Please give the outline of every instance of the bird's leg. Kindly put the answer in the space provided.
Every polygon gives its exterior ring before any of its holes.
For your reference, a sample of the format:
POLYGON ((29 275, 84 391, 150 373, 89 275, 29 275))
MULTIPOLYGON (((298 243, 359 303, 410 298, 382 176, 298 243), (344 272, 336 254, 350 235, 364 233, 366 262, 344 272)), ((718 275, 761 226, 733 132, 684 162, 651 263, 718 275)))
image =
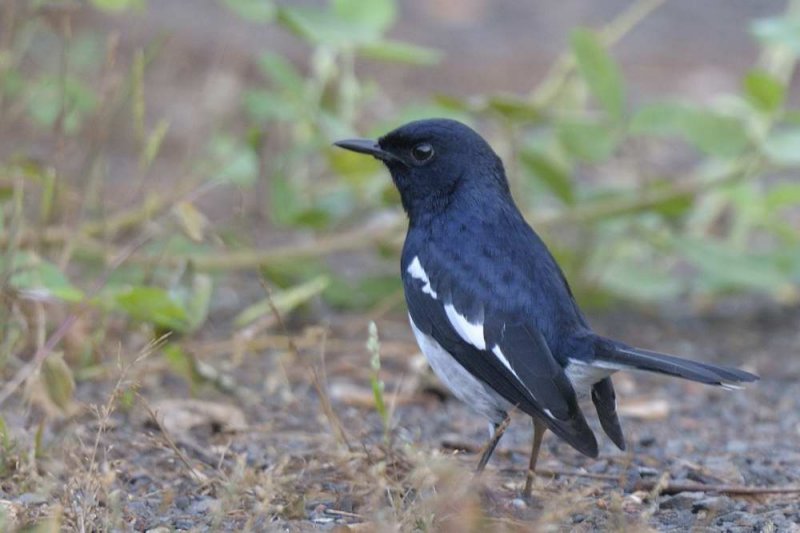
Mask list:
POLYGON ((531 497, 534 475, 542 440, 547 428, 546 425, 534 417, 533 420, 534 431, 532 447, 528 471, 527 470, 526 482, 523 495, 526 499, 531 497))
POLYGON ((484 469, 510 422, 510 416, 506 414, 504 419, 499 423, 494 425, 494 432, 487 444, 482 454, 476 469, 476 474, 480 474, 484 469))

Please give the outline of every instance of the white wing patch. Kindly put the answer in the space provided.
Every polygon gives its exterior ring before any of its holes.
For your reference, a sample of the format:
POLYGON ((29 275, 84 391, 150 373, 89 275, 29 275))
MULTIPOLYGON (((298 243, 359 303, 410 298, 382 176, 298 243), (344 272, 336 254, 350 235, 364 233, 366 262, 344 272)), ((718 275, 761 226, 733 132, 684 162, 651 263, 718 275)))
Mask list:
POLYGON ((414 279, 422 280, 424 284, 422 288, 422 292, 430 295, 434 299, 438 298, 437 292, 432 289, 428 276, 416 255, 406 270, 414 279))
POLYGON ((492 352, 504 365, 508 370, 512 372, 513 375, 519 379, 519 377, 516 372, 512 367, 510 363, 501 350, 499 345, 495 345, 492 350, 492 352))
POLYGON ((468 319, 459 313, 452 304, 445 304, 444 308, 447 316, 451 324, 458 334, 467 342, 481 350, 485 350, 486 346, 483 327, 482 323, 475 324, 471 323, 468 319))
MULTIPOLYGON (((495 345, 492 350, 492 352, 498 359, 513 375, 523 386, 530 394, 533 399, 536 400, 535 396, 528 386, 519 376, 513 368, 508 360, 502 351, 499 345, 495 345)), ((554 418, 552 414, 549 409, 544 409, 545 412, 549 417, 554 418)))

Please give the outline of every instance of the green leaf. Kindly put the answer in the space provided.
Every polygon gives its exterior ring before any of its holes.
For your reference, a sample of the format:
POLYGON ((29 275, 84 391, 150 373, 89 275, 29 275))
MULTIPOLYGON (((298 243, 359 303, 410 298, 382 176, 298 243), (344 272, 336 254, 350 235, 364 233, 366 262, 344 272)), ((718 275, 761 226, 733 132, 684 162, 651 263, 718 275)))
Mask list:
POLYGON ((190 262, 176 285, 168 291, 170 298, 185 311, 187 322, 186 332, 196 332, 207 320, 213 291, 213 283, 210 275, 197 272, 194 265, 190 262))
POLYGON ((328 149, 326 154, 330 168, 343 177, 350 183, 356 185, 366 185, 368 181, 378 173, 383 170, 383 166, 378 160, 349 151, 338 149, 328 149))
POLYGON ((270 0, 223 0, 224 4, 241 18, 250 21, 260 23, 271 22, 274 18, 276 10, 274 3, 270 0))
POLYGON ((3 75, 0 79, 0 90, 8 97, 17 97, 28 85, 21 72, 15 69, 6 68, 3 75))
POLYGON ((762 42, 769 45, 780 45, 788 47, 795 55, 800 54, 800 21, 796 18, 777 17, 757 20, 752 25, 751 30, 756 37, 762 42))
MULTIPOLYGON (((18 252, 11 259, 9 285, 31 298, 54 298, 69 302, 77 302, 83 299, 83 293, 73 285, 69 281, 57 266, 29 252, 18 252)), ((0 259, 0 272, 6 272, 7 268, 4 259, 0 259)))
POLYGON ((258 65, 260 69, 267 78, 280 87, 289 91, 301 91, 304 87, 305 83, 303 77, 290 62, 283 57, 274 53, 268 52, 261 55, 258 59, 258 65))
POLYGON ((800 165, 800 128, 794 128, 771 133, 764 142, 763 150, 772 163, 787 166, 795 166, 800 165))
POLYGON ((675 243, 679 251, 683 253, 687 260, 701 271, 705 282, 718 290, 737 288, 758 289, 773 292, 780 290, 788 283, 787 274, 779 268, 773 256, 750 254, 716 241, 687 238, 677 238, 675 243))
POLYGON ((134 319, 143 322, 152 324, 179 332, 187 332, 189 324, 189 318, 184 308, 174 301, 167 291, 158 287, 142 286, 136 286, 116 295, 115 302, 117 307, 128 314, 134 319))
POLYGON ((578 68, 592 93, 610 115, 616 119, 621 119, 624 111, 624 97, 622 77, 616 64, 606 50, 596 34, 586 29, 580 28, 573 31, 571 35, 572 49, 578 64, 578 68))
POLYGON ((273 173, 270 179, 270 215, 274 222, 285 225, 289 225, 293 222, 294 218, 304 207, 301 203, 301 199, 289 180, 284 176, 278 173, 273 173))
POLYGON ((140 162, 141 169, 148 169, 160 151, 163 142, 168 132, 170 124, 166 119, 161 119, 156 126, 150 133, 145 141, 141 151, 140 162))
POLYGON ((334 47, 351 47, 355 45, 361 45, 378 40, 381 33, 372 28, 349 22, 330 12, 317 9, 300 7, 280 6, 277 12, 277 20, 280 24, 309 42, 316 44, 328 45, 334 47))
POLYGON ((295 286, 275 292, 270 299, 265 299, 244 309, 234 320, 235 326, 239 328, 246 327, 260 318, 273 314, 273 306, 282 316, 289 313, 321 293, 330 285, 330 278, 326 275, 319 275, 310 280, 295 286))
POLYGON ((747 145, 748 141, 744 126, 738 118, 721 115, 711 111, 697 109, 690 112, 684 117, 684 135, 689 142, 707 154, 722 157, 733 157, 742 152, 747 145))
POLYGON ((323 229, 330 225, 332 220, 331 214, 324 209, 319 207, 314 207, 310 208, 304 209, 294 215, 292 219, 292 226, 305 227, 316 229, 323 229))
POLYGON ((503 93, 491 95, 485 105, 486 109, 499 114, 507 119, 526 122, 529 125, 542 122, 545 116, 541 108, 532 103, 531 101, 513 94, 503 93))
MULTIPOLYGON (((671 196, 660 201, 648 205, 642 211, 650 210, 670 218, 678 218, 687 213, 694 204, 695 197, 691 194, 671 196)), ((671 191, 675 185, 672 179, 662 179, 654 180, 647 189, 646 193, 661 191, 671 191)))
POLYGON ((644 267, 641 263, 632 261, 616 261, 612 264, 606 264, 597 281, 608 291, 622 298, 646 302, 661 301, 672 299, 679 295, 683 288, 682 284, 674 277, 670 277, 652 268, 644 267))
POLYGON ((631 133, 641 135, 678 136, 683 133, 684 122, 687 111, 687 105, 679 103, 662 102, 644 105, 636 111, 630 121, 629 129, 631 133))
POLYGON ((378 34, 385 32, 392 24, 396 17, 396 6, 394 0, 371 0, 367 2, 363 0, 332 0, 333 12, 338 15, 341 19, 359 27, 367 29, 378 34))
POLYGON ((636 134, 647 134, 663 136, 677 136, 709 155, 721 157, 732 157, 738 155, 747 147, 748 141, 745 126, 739 118, 721 114, 711 110, 703 109, 679 103, 659 103, 644 106, 636 112, 630 123, 630 132, 636 134))
POLYGON ((60 409, 66 412, 71 404, 75 387, 75 381, 71 370, 64 360, 62 354, 58 353, 52 353, 42 362, 42 381, 49 399, 60 409))
POLYGON ((775 111, 783 104, 786 88, 780 81, 767 72, 759 70, 752 70, 746 76, 744 80, 744 85, 745 93, 749 101, 757 108, 765 112, 771 112, 775 111))
POLYGON ((545 153, 531 148, 523 149, 520 155, 520 159, 523 165, 536 177, 557 197, 565 203, 571 205, 575 203, 575 196, 573 186, 572 179, 568 172, 561 164, 545 153))
POLYGON ((163 347, 162 351, 170 367, 174 373, 185 378, 191 385, 195 385, 196 380, 195 364, 191 357, 183 349, 178 343, 170 342, 163 347))
POLYGON ((765 207, 770 211, 774 211, 793 206, 800 206, 800 183, 785 182, 777 184, 770 189, 765 198, 765 207))
MULTIPOLYGON (((12 441, 8 426, 4 418, 0 415, 0 453, 3 457, 7 457, 7 453, 9 452, 12 445, 12 441)), ((0 467, 1 470, 4 467, 0 467)), ((2 525, 1 521, 0 525, 2 525)))
POLYGON ((143 9, 146 5, 145 0, 90 0, 91 2, 96 8, 107 11, 122 11, 130 9, 143 9))
POLYGON ((205 322, 208 317, 213 289, 213 282, 210 275, 197 273, 193 276, 192 285, 192 291, 191 296, 186 306, 189 322, 190 331, 197 331, 205 322))
POLYGON ((273 121, 291 122, 303 113, 298 108, 293 99, 288 98, 283 94, 262 90, 252 90, 246 92, 244 98, 244 103, 245 109, 252 120, 258 123, 262 124, 273 121))
POLYGON ((377 42, 361 44, 358 48, 358 52, 362 57, 383 61, 427 66, 437 64, 440 60, 442 56, 441 52, 433 49, 395 41, 382 40, 377 42))
POLYGON ((394 275, 366 277, 354 283, 350 283, 338 278, 333 278, 330 285, 324 292, 325 299, 333 306, 343 309, 364 309, 375 305, 386 298, 402 290, 399 277, 394 275))
POLYGON ((578 159, 587 162, 598 162, 606 160, 612 155, 620 140, 620 135, 610 126, 601 122, 587 121, 566 121, 558 124, 558 136, 561 143, 568 152, 578 159))
POLYGON ((173 208, 173 212, 177 219, 180 226, 188 238, 196 242, 202 242, 204 238, 205 232, 208 225, 208 220, 202 212, 190 202, 186 201, 179 201, 173 208))
POLYGON ((220 135, 212 138, 210 142, 210 151, 213 158, 218 164, 214 178, 224 181, 246 186, 255 184, 258 174, 258 157, 248 145, 230 136, 220 135))
POLYGON ((63 81, 56 77, 50 76, 44 76, 30 85, 27 97, 28 111, 33 120, 46 127, 53 127, 60 117, 63 121, 64 130, 68 133, 73 133, 80 127, 88 113, 95 109, 97 103, 96 94, 77 77, 67 77, 63 81), (63 117, 61 116, 63 103, 63 117))

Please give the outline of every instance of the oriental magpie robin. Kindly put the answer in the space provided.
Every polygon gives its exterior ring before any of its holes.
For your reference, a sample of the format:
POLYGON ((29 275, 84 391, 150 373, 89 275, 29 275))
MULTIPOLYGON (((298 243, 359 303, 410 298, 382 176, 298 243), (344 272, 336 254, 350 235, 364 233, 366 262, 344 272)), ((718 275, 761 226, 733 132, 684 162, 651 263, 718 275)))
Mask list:
POLYGON ((387 166, 410 221, 401 257, 401 272, 411 329, 434 371, 456 396, 492 422, 495 429, 477 468, 482 471, 504 431, 509 410, 515 407, 532 417, 535 431, 526 492, 530 493, 532 476, 544 432, 549 429, 580 452, 591 457, 598 456, 598 444, 578 404, 578 399, 591 396, 603 431, 621 449, 626 448, 616 409, 611 374, 618 370, 644 370, 729 388, 758 379, 755 375, 737 369, 707 364, 636 348, 594 333, 580 310, 563 273, 541 239, 526 222, 512 199, 502 162, 481 135, 461 123, 443 118, 411 122, 376 140, 341 140, 334 145, 378 158, 387 166))

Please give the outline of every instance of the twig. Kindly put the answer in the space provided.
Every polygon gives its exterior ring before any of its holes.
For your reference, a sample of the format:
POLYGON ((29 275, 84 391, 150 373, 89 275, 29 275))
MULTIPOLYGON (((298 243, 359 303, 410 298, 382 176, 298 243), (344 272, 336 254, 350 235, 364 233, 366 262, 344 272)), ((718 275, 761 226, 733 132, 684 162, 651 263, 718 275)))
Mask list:
MULTIPOLYGON (((292 335, 290 335, 280 313, 271 296, 271 291, 270 291, 263 279, 259 280, 267 296, 267 302, 275 316, 279 326, 283 330, 289 351, 293 354, 294 360, 306 366, 311 375, 311 380, 318 394, 322 409, 334 432, 351 453, 353 449, 347 437, 340 419, 333 408, 327 388, 327 382, 324 371, 324 364, 326 348, 326 335, 324 335, 320 344, 320 351, 321 367, 323 372, 321 377, 315 366, 307 364, 300 356, 292 335)), ((283 368, 286 381, 289 382, 288 376, 283 368)))
POLYGON ((194 478, 199 482, 204 483, 207 481, 207 477, 196 470, 190 463, 186 456, 177 446, 158 417, 156 412, 154 412, 147 401, 141 394, 137 393, 136 396, 149 414, 152 420, 156 425, 167 444, 172 450, 194 478))
MULTIPOLYGON (((657 479, 645 479, 637 480, 629 490, 634 491, 654 491, 658 489, 660 494, 674 495, 683 492, 707 492, 742 496, 772 494, 789 494, 800 493, 800 486, 765 487, 730 484, 710 484, 687 482, 678 482, 670 481, 662 476, 657 479)), ((555 477, 578 477, 606 481, 619 482, 624 479, 624 475, 594 473, 559 469, 549 469, 537 468, 536 475, 555 477)), ((448 449, 464 451, 470 453, 477 453, 482 449, 471 443, 452 441, 443 441, 441 446, 448 449)), ((507 452, 513 452, 526 453, 522 450, 504 450, 507 452)), ((498 450, 500 454, 503 450, 498 450)))
POLYGON ((322 363, 323 374, 322 378, 314 365, 308 365, 311 374, 312 382, 318 394, 320 402, 323 412, 328 420, 337 436, 345 445, 351 453, 353 448, 344 430, 343 424, 333 408, 329 393, 328 394, 327 380, 324 373, 324 361, 325 349, 323 344, 320 356, 322 363))
MULTIPOLYGON (((734 495, 794 494, 792 493, 800 493, 800 487, 791 486, 765 487, 730 484, 710 484, 687 482, 678 482, 668 481, 663 476, 656 479, 639 480, 632 487, 632 491, 654 491, 659 488, 659 494, 673 495, 683 492, 707 492, 734 495)), ((559 476, 578 477, 608 481, 620 481, 621 475, 603 474, 555 469, 537 469, 536 474, 555 477, 559 476)))
POLYGON ((364 517, 360 514, 348 512, 340 510, 332 509, 325 509, 324 513, 328 514, 361 520, 364 521, 364 517))

